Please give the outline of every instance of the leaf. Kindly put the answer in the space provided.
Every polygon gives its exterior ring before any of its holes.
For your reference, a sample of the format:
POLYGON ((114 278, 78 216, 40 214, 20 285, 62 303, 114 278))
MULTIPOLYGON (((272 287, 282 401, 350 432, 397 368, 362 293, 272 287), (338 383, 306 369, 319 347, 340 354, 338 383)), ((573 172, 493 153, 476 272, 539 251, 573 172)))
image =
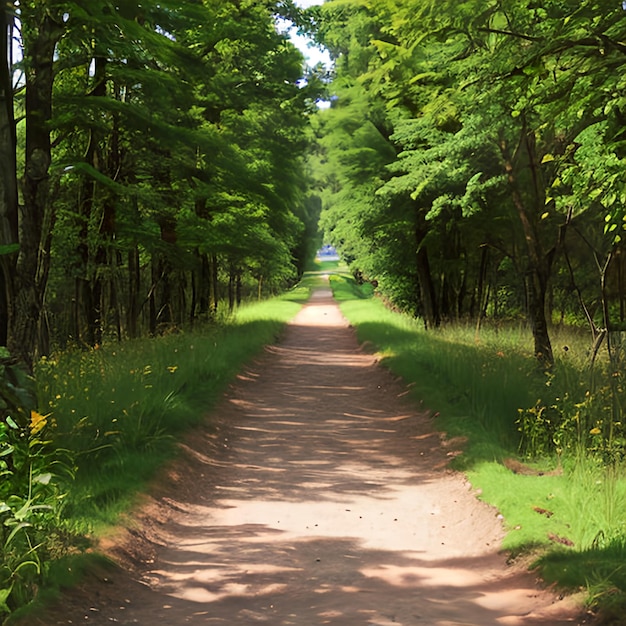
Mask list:
POLYGON ((0 457, 3 457, 13 453, 15 449, 14 446, 10 445, 9 444, 6 448, 0 451, 0 457))
POLYGON ((12 584, 9 588, 0 589, 0 615, 5 614, 11 613, 11 611, 7 604, 7 601, 12 591, 13 586, 12 584))
POLYGON ((607 208, 612 206, 615 202, 617 198, 617 196, 615 192, 611 193, 605 197, 602 203, 607 208))
POLYGON ((5 255, 10 255, 19 252, 20 248, 18 242, 13 244, 6 244, 0 245, 0 256, 5 255))
POLYGON ((414 84, 425 79, 432 78, 437 76, 436 72, 427 71, 429 72, 422 72, 414 76, 409 80, 409 84, 414 84))
POLYGON ((555 159, 554 155, 550 154, 545 154, 541 161, 542 164, 554 161, 555 159))
POLYGON ((33 482, 35 482, 44 485, 48 485, 50 482, 52 478, 53 474, 48 472, 36 476, 32 478, 33 482))
POLYGON ((31 524, 24 522, 17 524, 13 529, 7 538, 5 542, 5 547, 9 546, 12 540, 19 531, 25 528, 30 527, 31 527, 31 524))

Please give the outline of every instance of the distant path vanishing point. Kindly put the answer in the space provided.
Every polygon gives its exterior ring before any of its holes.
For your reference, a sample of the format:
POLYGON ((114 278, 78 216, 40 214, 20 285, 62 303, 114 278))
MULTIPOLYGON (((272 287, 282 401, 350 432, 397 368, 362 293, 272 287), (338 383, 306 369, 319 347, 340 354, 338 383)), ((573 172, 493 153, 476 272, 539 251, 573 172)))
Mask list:
POLYGON ((129 568, 92 574, 37 623, 46 626, 61 624, 223 625, 374 626, 514 626, 578 624, 575 605, 538 588, 532 574, 508 565, 499 548, 503 533, 496 511, 477 500, 464 476, 447 469, 448 457, 431 420, 406 399, 406 389, 361 348, 327 289, 318 289, 288 327, 280 344, 270 347, 240 375, 205 427, 191 434, 184 445, 184 454, 161 479, 129 528, 109 542, 108 550, 129 568))

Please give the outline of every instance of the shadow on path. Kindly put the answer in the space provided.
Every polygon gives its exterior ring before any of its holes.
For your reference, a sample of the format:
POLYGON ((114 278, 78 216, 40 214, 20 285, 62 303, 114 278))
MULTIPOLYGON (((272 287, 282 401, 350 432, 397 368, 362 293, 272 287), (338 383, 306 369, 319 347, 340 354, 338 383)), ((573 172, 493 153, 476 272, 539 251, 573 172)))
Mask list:
POLYGON ((215 414, 220 428, 196 431, 184 444, 185 456, 172 469, 140 514, 141 526, 130 532, 118 555, 138 566, 137 581, 118 573, 85 584, 81 597, 92 605, 80 607, 75 599, 68 610, 53 613, 41 624, 210 624, 333 625, 424 626, 558 625, 578 623, 565 604, 537 587, 531 574, 507 566, 498 549, 503 534, 497 512, 477 501, 463 477, 446 469, 447 456, 429 418, 405 401, 405 389, 376 364, 375 356, 363 352, 327 290, 319 290, 290 324, 280 345, 270 347, 234 384, 215 414))

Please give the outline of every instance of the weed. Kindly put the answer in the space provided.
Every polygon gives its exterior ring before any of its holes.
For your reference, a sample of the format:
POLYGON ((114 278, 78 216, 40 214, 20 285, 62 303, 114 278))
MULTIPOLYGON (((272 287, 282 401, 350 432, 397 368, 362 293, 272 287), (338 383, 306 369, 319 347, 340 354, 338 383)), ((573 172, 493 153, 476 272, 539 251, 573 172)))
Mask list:
POLYGON ((43 415, 37 412, 33 381, 18 367, 12 363, 8 354, 3 348, 0 365, 0 486, 0 617, 5 616, 29 600, 44 578, 47 565, 50 560, 67 552, 73 543, 63 516, 63 508, 68 486, 73 477, 73 462, 66 450, 52 446, 50 438, 55 423, 50 415, 43 415))

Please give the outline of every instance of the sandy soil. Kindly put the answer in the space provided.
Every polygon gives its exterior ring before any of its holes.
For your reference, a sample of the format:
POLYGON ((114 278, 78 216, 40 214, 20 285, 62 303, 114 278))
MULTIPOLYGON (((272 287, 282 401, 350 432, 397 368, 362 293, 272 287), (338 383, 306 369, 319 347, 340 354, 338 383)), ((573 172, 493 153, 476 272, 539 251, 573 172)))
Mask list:
POLYGON ((327 289, 320 289, 292 322, 279 346, 272 346, 237 380, 206 427, 193 433, 184 445, 184 454, 157 484, 131 523, 104 547, 123 567, 110 571, 95 572, 38 621, 31 618, 29 624, 245 625, 422 626, 558 626, 584 623, 574 602, 540 589, 533 574, 509 564, 498 548, 503 534, 498 512, 479 501, 464 477, 446 468, 454 449, 443 444, 430 419, 407 401, 406 388, 376 364, 376 358, 362 350, 327 289))

